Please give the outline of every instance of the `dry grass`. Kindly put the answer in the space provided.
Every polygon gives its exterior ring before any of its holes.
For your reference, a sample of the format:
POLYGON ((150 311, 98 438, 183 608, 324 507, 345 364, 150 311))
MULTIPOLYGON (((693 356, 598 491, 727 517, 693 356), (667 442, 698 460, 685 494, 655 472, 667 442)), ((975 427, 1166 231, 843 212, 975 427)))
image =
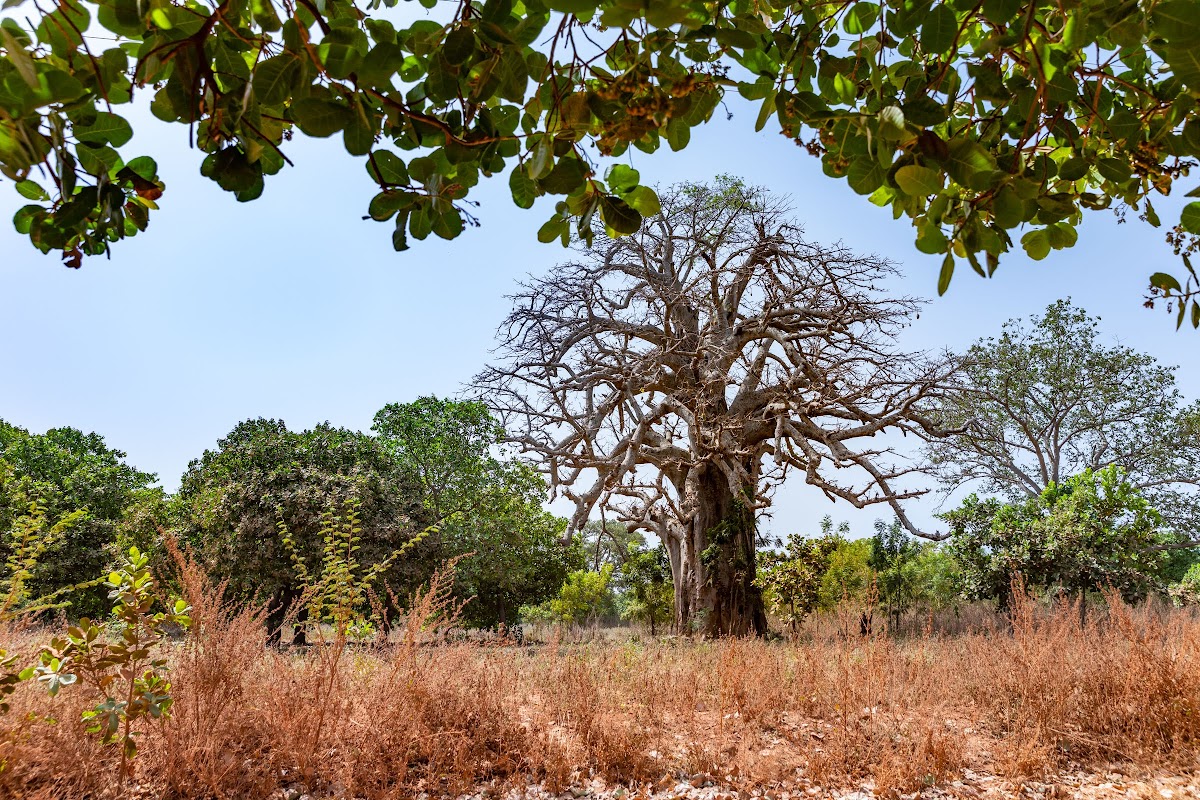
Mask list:
MULTIPOLYGON (((873 782, 880 793, 906 792, 955 778, 967 767, 1016 777, 1113 762, 1180 770, 1200 767, 1200 619, 1180 611, 1115 605, 1083 630, 1070 607, 1051 614, 1024 603, 1009 623, 980 617, 978 625, 946 636, 927 624, 925 633, 901 638, 845 636, 836 617, 817 622, 806 639, 790 644, 749 641, 632 643, 504 648, 459 644, 348 649, 337 658, 321 646, 303 655, 265 648, 261 613, 230 608, 196 570, 185 565, 182 582, 194 607, 195 632, 173 649, 174 716, 167 724, 146 726, 135 767, 142 795, 193 799, 267 797, 282 787, 302 785, 319 796, 378 798, 455 794, 481 782, 564 786, 593 775, 628 783, 654 783, 668 776, 709 774, 744 788, 801 780, 828 786, 873 782)), ((14 710, 0 721, 0 797, 45 798, 124 797, 115 777, 116 751, 95 744, 80 731, 79 711, 96 700, 68 690, 52 701, 28 683, 14 696, 14 710)), ((4 644, 32 649, 29 637, 4 644)))

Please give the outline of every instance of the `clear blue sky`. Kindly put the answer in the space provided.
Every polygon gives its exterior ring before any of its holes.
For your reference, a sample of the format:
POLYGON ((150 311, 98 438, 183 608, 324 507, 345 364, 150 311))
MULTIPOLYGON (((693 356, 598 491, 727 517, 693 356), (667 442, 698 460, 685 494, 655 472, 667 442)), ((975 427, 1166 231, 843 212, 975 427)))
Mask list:
MULTIPOLYGON (((0 417, 35 431, 66 424, 99 433, 172 490, 187 464, 244 418, 279 417, 296 429, 322 421, 365 430, 379 407, 429 394, 452 395, 486 362, 516 279, 545 271, 565 254, 557 245, 538 245, 534 233, 552 209, 552 200, 525 212, 511 205, 505 178, 487 180, 476 193, 482 226, 450 242, 432 238, 399 255, 390 247, 390 225, 361 220, 374 189, 360 162, 339 151, 340 140, 306 140, 300 134, 287 151, 297 165, 270 179, 262 199, 242 205, 198 173, 201 154, 187 149, 187 129, 133 114, 142 131, 122 152, 155 156, 168 188, 147 232, 113 247, 113 259, 90 258, 78 272, 36 252, 7 222, 23 201, 0 178, 0 278, 4 298, 0 322, 0 417)), ((1164 312, 1144 310, 1140 301, 1149 272, 1178 269, 1159 232, 1134 219, 1122 225, 1108 212, 1094 212, 1085 225, 1078 246, 1037 263, 1011 253, 990 282, 961 270, 946 296, 932 301, 904 342, 909 348, 959 348, 997 331, 1004 320, 1037 312, 1064 295, 1103 319, 1104 333, 1180 367, 1180 387, 1189 398, 1200 396, 1200 332, 1176 331, 1164 312)), ((905 292, 933 298, 940 260, 914 249, 912 228, 821 173, 818 161, 776 133, 752 133, 753 113, 734 100, 732 121, 720 118, 695 133, 686 152, 630 155, 646 182, 663 184, 729 173, 789 195, 811 238, 888 256, 903 265, 905 292)), ((778 495, 773 531, 813 530, 822 515, 852 519, 859 534, 885 509, 854 513, 793 482, 778 495)), ((1164 220, 1177 218, 1178 202, 1156 204, 1164 220)), ((915 516, 927 519, 931 504, 920 503, 915 516)))

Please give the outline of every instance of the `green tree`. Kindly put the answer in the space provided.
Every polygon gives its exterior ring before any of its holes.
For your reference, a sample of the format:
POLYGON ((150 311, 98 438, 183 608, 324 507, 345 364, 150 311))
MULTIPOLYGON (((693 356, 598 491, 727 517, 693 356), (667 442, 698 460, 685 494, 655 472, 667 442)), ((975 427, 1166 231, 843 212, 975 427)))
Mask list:
POLYGON ((462 610, 462 622, 480 626, 510 623, 522 605, 539 603, 553 596, 571 572, 584 566, 584 555, 577 540, 563 541, 566 520, 543 510, 540 502, 545 493, 544 480, 527 465, 514 466, 505 472, 504 480, 493 486, 485 510, 450 521, 443 528, 444 555, 464 555, 456 565, 455 594, 462 599, 472 598, 462 610))
POLYGON ((765 601, 772 612, 780 617, 793 636, 803 619, 816 610, 819 605, 822 582, 829 569, 831 557, 845 541, 844 535, 849 531, 845 523, 834 533, 831 517, 826 516, 821 522, 822 534, 819 538, 808 538, 794 534, 789 537, 782 552, 761 553, 756 581, 763 591, 765 601))
MULTIPOLYGON (((1129 206, 1159 226, 1149 195, 1169 192, 1200 150, 1199 67, 1193 55, 1200 38, 1192 0, 1128 3, 1106 0, 959 3, 916 0, 844 3, 787 2, 708 4, 693 0, 484 0, 465 4, 421 0, 431 15, 397 25, 378 1, 362 8, 350 0, 286 3, 68 1, 4 22, 0 35, 0 167, 29 203, 14 222, 42 251, 59 250, 70 265, 144 229, 164 190, 154 160, 125 151, 134 129, 117 111, 148 86, 155 117, 187 127, 202 156, 201 172, 243 202, 262 195, 265 177, 283 170, 293 133, 334 138, 363 164, 379 190, 367 208, 371 218, 394 222, 393 243, 404 250, 408 236, 453 238, 474 222, 467 196, 482 177, 506 174, 515 204, 528 208, 542 194, 560 198, 538 238, 568 241, 573 220, 579 235, 631 233, 658 207, 655 195, 622 163, 604 172, 596 159, 687 146, 693 128, 708 121, 730 89, 759 106, 754 129, 773 128, 821 159, 825 173, 914 222, 919 249, 944 259, 938 289, 945 291, 957 263, 989 276, 1021 228, 1020 245, 1035 260, 1075 243, 1084 211, 1129 206), (93 27, 105 38, 84 39, 93 27)), ((1200 203, 1191 203, 1173 225, 1171 239, 1184 252, 1200 226, 1200 203)), ((1150 281, 1176 301, 1195 287, 1160 273, 1150 281)))
POLYGON ((897 519, 889 525, 882 520, 875 520, 875 533, 871 539, 871 552, 868 563, 874 573, 874 579, 879 599, 885 611, 891 616, 894 627, 898 628, 902 615, 922 596, 917 565, 923 547, 905 532, 897 519))
MULTIPOLYGON (((48 519, 61 519, 80 511, 83 515, 65 531, 54 547, 42 555, 28 580, 29 591, 36 596, 51 594, 65 588, 93 580, 97 575, 106 574, 117 556, 113 548, 125 513, 141 491, 147 490, 157 477, 126 464, 124 452, 109 447, 101 436, 67 427, 50 429, 43 434, 34 434, 0 420, 0 461, 7 463, 9 474, 0 487, 0 530, 9 530, 16 518, 26 513, 30 502, 38 501, 48 519)), ((70 597, 72 615, 103 615, 108 604, 104 591, 98 586, 70 597)), ((0 558, 7 558, 11 551, 7 542, 0 542, 0 558)))
MULTIPOLYGON (((259 598, 272 603, 271 634, 277 637, 283 611, 298 598, 301 584, 289 552, 293 550, 308 563, 318 563, 322 557, 322 519, 327 510, 356 498, 362 531, 360 557, 366 564, 382 561, 426 527, 418 491, 406 473, 372 436, 323 424, 306 431, 290 431, 282 421, 259 419, 239 423, 227 436, 189 465, 179 487, 179 534, 193 547, 213 575, 229 581, 229 590, 239 599, 259 598), (289 531, 293 546, 286 548, 280 537, 280 523, 289 531)), ((418 567, 403 558, 381 578, 400 593, 415 588, 424 579, 418 567)))
POLYGON ((1177 583, 1170 587, 1170 595, 1179 606, 1189 606, 1200 605, 1200 562, 1196 562, 1182 577, 1177 583))
POLYGON ((926 451, 947 492, 971 485, 1014 502, 1037 497, 1049 486, 1088 469, 1098 472, 1109 465, 1119 467, 1185 540, 1200 536, 1200 401, 1187 406, 1175 385, 1175 368, 1159 365, 1154 358, 1119 344, 1104 344, 1099 333, 1099 319, 1062 299, 1027 321, 1009 320, 998 337, 978 341, 964 354, 956 388, 940 395, 930 410, 941 428, 961 430, 957 435, 932 439, 926 451))
MULTIPOLYGON (((823 610, 832 610, 845 600, 857 603, 865 601, 874 584, 874 574, 869 564, 871 553, 871 540, 866 538, 854 539, 843 538, 830 556, 827 570, 822 578, 818 593, 819 607, 823 610)), ((845 528, 838 531, 845 536, 849 529, 848 523, 842 523, 845 528)))
MULTIPOLYGON (((7 633, 10 625, 24 617, 65 606, 68 592, 85 587, 63 587, 53 594, 37 597, 30 592, 29 582, 46 552, 57 545, 67 530, 85 517, 84 513, 77 511, 53 523, 46 518, 44 506, 33 500, 24 511, 13 518, 8 529, 3 532, 3 541, 7 554, 0 571, 0 632, 7 633)), ((0 647, 0 715, 9 711, 8 699, 21 681, 32 677, 33 668, 22 668, 20 653, 10 654, 4 647, 0 647)), ((11 468, 0 460, 0 488, 10 479, 11 468)))
POLYGON ((373 427, 382 446, 418 488, 426 516, 437 529, 423 563, 430 573, 436 564, 456 556, 455 592, 461 599, 472 598, 463 609, 463 622, 478 625, 506 624, 522 605, 536 604, 554 596, 570 572, 584 565, 578 542, 564 540, 566 521, 544 511, 541 504, 547 490, 543 479, 529 464, 509 456, 501 445, 505 432, 481 403, 424 397, 412 403, 388 405, 376 415, 373 427))
POLYGON ((617 584, 621 592, 619 600, 622 618, 649 625, 651 637, 657 635, 658 628, 670 623, 674 616, 674 592, 666 549, 661 544, 653 549, 635 545, 627 551, 627 556, 620 566, 617 584))
POLYGON ((1170 534, 1163 531, 1161 517, 1119 467, 1110 466, 1098 471, 1089 470, 1050 486, 1035 498, 1006 505, 997 500, 969 497, 960 509, 943 515, 953 529, 948 548, 961 567, 964 593, 971 599, 996 598, 1003 608, 1009 603, 1011 582, 1019 576, 1028 588, 1047 590, 1060 589, 1081 599, 1081 614, 1087 592, 1108 588, 1118 590, 1127 600, 1139 599, 1156 586, 1155 577, 1165 557, 1162 548, 1172 540, 1170 534))
POLYGON ((427 396, 406 404, 389 404, 376 414, 372 427, 383 446, 400 467, 412 476, 421 490, 423 503, 432 513, 435 524, 444 523, 456 515, 474 514, 486 504, 486 491, 496 482, 497 473, 504 466, 493 452, 502 440, 504 432, 483 404, 427 396))
POLYGON ((577 570, 570 573, 554 598, 536 606, 527 606, 522 609, 522 618, 531 621, 547 621, 569 626, 583 626, 594 625, 604 618, 612 616, 616 610, 616 601, 612 588, 613 566, 605 564, 599 571, 577 570))
POLYGON ((919 552, 913 562, 914 578, 916 589, 915 601, 928 608, 940 609, 955 605, 961 598, 961 574, 957 561, 944 545, 930 543, 921 547, 919 552))

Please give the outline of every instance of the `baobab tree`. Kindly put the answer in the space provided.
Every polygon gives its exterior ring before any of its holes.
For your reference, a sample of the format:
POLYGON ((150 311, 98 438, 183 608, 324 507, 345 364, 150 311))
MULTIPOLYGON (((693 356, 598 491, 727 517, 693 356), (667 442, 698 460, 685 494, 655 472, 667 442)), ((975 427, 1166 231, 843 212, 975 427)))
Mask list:
POLYGON ((901 502, 921 492, 897 487, 897 481, 912 470, 885 441, 889 432, 932 434, 935 429, 913 409, 942 384, 947 364, 894 349, 894 333, 912 319, 920 303, 914 299, 885 297, 876 286, 895 271, 886 260, 808 242, 788 213, 786 201, 725 178, 713 186, 686 184, 663 194, 661 212, 633 236, 599 241, 547 275, 525 283, 500 331, 499 362, 476 377, 475 385, 525 451, 537 455, 549 476, 552 492, 576 503, 570 530, 579 530, 597 508, 658 535, 667 546, 675 587, 676 625, 711 635, 761 633, 767 628, 762 598, 755 585, 756 517, 769 503, 772 490, 794 469, 827 495, 858 507, 887 502, 910 530, 901 502))

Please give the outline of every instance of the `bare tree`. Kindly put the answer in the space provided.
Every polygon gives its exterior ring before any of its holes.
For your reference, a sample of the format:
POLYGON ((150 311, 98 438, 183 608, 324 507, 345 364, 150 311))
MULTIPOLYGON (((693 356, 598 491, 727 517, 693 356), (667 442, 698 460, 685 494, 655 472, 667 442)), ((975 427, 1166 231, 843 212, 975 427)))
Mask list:
POLYGON ((632 237, 600 241, 578 258, 525 285, 501 330, 500 363, 483 371, 474 382, 518 443, 541 458, 555 493, 576 503, 571 530, 579 530, 598 506, 617 514, 626 524, 653 532, 666 543, 674 576, 677 626, 714 635, 765 632, 765 613, 755 577, 756 515, 769 504, 772 489, 793 469, 826 494, 858 506, 887 502, 914 533, 900 502, 921 492, 896 488, 896 481, 911 471, 885 441, 889 432, 935 432, 913 409, 942 382, 948 366, 893 349, 894 333, 914 316, 918 301, 883 297, 876 283, 895 273, 888 261, 809 243, 778 198, 726 178, 713 187, 687 184, 665 193, 661 213, 632 237))

